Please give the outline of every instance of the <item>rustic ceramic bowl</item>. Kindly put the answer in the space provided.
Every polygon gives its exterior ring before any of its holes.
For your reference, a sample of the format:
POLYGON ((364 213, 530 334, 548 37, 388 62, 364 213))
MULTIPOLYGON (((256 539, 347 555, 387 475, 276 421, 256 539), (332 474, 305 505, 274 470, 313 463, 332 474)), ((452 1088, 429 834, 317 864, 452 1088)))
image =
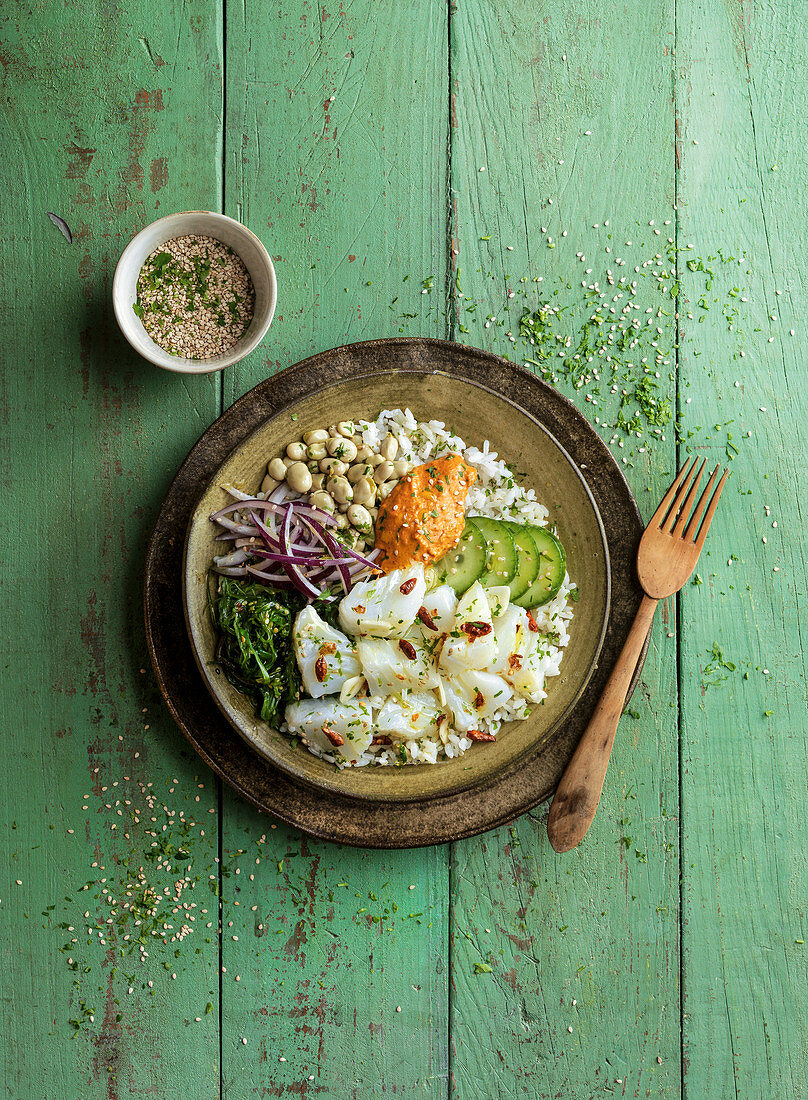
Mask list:
POLYGON ((550 433, 535 419, 513 403, 475 382, 438 373, 394 371, 336 382, 285 408, 236 447, 204 490, 187 532, 184 568, 184 597, 187 622, 198 667, 220 710, 255 751, 295 778, 332 792, 372 800, 394 801, 432 798, 471 788, 512 766, 553 734, 579 699, 593 671, 603 640, 609 611, 610 573, 605 535, 600 516, 582 474, 550 433), (382 767, 336 770, 257 719, 250 701, 231 686, 215 662, 215 636, 207 608, 207 574, 213 555, 221 550, 208 517, 231 500, 220 486, 229 482, 248 491, 258 490, 268 462, 306 431, 348 419, 375 418, 381 408, 409 407, 418 420, 441 419, 469 444, 481 445, 486 438, 548 508, 567 552, 568 571, 581 590, 560 676, 548 681, 548 698, 524 721, 503 725, 496 742, 472 747, 462 758, 430 766, 382 767))
POLYGON ((166 216, 148 225, 133 238, 120 257, 113 280, 113 303, 116 319, 124 336, 139 354, 157 366, 170 371, 187 374, 203 374, 219 371, 237 362, 252 352, 266 335, 275 312, 277 288, 274 266, 264 246, 256 235, 239 222, 222 214, 206 211, 189 211, 166 216), (151 338, 133 309, 137 296, 137 283, 144 261, 156 249, 175 237, 195 234, 213 237, 236 252, 249 271, 255 291, 255 305, 253 317, 245 333, 227 352, 202 360, 191 359, 169 354, 151 338))

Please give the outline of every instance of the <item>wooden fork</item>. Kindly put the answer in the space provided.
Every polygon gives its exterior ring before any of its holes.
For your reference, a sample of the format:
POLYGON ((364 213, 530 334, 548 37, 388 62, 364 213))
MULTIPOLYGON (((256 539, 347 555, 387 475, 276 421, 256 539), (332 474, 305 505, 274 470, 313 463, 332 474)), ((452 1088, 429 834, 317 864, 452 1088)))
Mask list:
POLYGON ((627 639, 590 721, 560 781, 550 810, 547 829, 552 848, 564 853, 578 845, 585 835, 596 813, 618 724, 625 702, 630 681, 651 626, 657 603, 681 589, 691 575, 696 565, 728 474, 726 469, 716 487, 719 467, 715 468, 701 496, 695 501, 705 462, 694 459, 684 465, 653 516, 643 535, 639 548, 637 566, 639 580, 645 593, 627 639))

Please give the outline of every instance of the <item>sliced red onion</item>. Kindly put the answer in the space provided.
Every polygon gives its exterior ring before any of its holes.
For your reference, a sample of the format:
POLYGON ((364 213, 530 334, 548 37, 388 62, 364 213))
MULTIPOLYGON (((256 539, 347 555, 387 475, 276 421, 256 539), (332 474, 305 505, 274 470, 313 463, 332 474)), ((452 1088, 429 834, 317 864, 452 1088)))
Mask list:
POLYGON ((241 565, 248 559, 249 555, 244 549, 238 549, 229 554, 214 557, 214 564, 218 567, 229 567, 241 565))
POLYGON ((284 586, 293 585, 310 599, 324 595, 321 585, 327 585, 336 575, 346 593, 350 591, 355 578, 369 569, 376 570, 373 558, 379 554, 374 550, 368 558, 341 544, 327 528, 336 526, 337 518, 329 512, 307 503, 284 486, 279 486, 266 500, 249 496, 231 486, 226 490, 237 499, 209 517, 226 530, 215 537, 218 541, 235 542, 234 551, 214 558, 214 567, 218 572, 238 568, 238 575, 250 574, 258 579, 284 586), (252 524, 244 522, 248 513, 252 524))
POLYGON ((246 536, 258 534, 257 529, 253 526, 249 526, 244 524, 240 524, 226 517, 221 517, 216 522, 230 531, 237 534, 246 536))
MULTIPOLYGON (((295 564, 285 563, 284 570, 289 578, 296 587, 305 594, 315 598, 321 594, 321 590, 318 589, 306 579, 295 564)), ((291 527, 292 507, 290 503, 286 509, 284 519, 279 534, 281 553, 286 554, 291 527)))
POLYGON ((238 489, 231 485, 222 486, 223 490, 238 501, 249 501, 259 499, 250 494, 246 493, 238 489))
POLYGON ((283 587, 287 587, 291 585, 289 578, 284 574, 271 574, 262 572, 254 566, 248 565, 246 568, 246 572, 259 579, 283 587))
POLYGON ((250 515, 256 527, 258 532, 271 551, 279 548, 279 543, 276 537, 262 522, 255 513, 251 511, 250 515))

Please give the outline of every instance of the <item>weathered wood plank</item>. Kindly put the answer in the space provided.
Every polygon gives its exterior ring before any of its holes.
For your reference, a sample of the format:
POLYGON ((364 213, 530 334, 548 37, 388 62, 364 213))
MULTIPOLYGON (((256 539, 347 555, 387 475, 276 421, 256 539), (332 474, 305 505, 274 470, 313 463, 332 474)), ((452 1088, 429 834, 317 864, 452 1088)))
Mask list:
POLYGON ((692 320, 680 310, 687 339, 680 355, 684 427, 696 432, 708 464, 725 463, 728 431, 739 448, 699 572, 704 582, 682 592, 682 720, 684 1081, 688 1097, 805 1097, 808 1093, 808 1042, 805 929, 808 880, 801 808, 806 791, 806 675, 803 616, 808 551, 803 493, 808 442, 803 409, 806 263, 801 210, 793 200, 805 190, 804 124, 808 87, 803 59, 808 43, 799 5, 707 3, 678 4, 677 102, 681 132, 680 241, 708 241, 712 254, 749 255, 741 265, 716 263, 710 315, 727 299, 740 308, 737 328, 697 322, 701 310, 688 271, 683 272, 692 320), (734 669, 722 668, 710 653, 715 642, 734 669), (739 298, 728 299, 734 285, 742 290, 739 298))
MULTIPOLYGON (((608 1092, 671 1098, 679 1093, 677 766, 675 651, 664 616, 659 616, 643 677, 638 720, 623 719, 598 816, 584 844, 570 856, 554 856, 545 835, 546 810, 524 816, 513 827, 454 846, 452 869, 452 1083, 459 1097, 587 1097, 608 1092)), ((578 305, 593 280, 612 294, 606 271, 639 279, 637 317, 663 300, 659 283, 632 271, 659 247, 649 222, 673 218, 672 4, 661 2, 626 11, 597 4, 544 4, 539 17, 534 4, 515 2, 458 6, 451 23, 453 229, 460 291, 455 294, 458 337, 522 358, 540 350, 519 341, 519 316, 542 300, 578 305)), ((616 449, 646 511, 672 469, 673 438, 662 429, 642 441, 630 436, 616 449)), ((600 381, 566 388, 592 420, 614 424, 617 406, 605 360, 600 381)), ((662 318, 659 349, 672 346, 671 320, 662 318)), ((673 358, 658 368, 666 386, 673 358)), ((656 350, 646 340, 644 353, 653 367, 656 350)), ((559 345, 545 343, 550 367, 559 345)), ((617 321, 628 294, 614 306, 617 321)))
MULTIPOLYGON (((265 241, 278 267, 278 313, 263 348, 224 379, 226 403, 268 374, 328 346, 397 332, 402 306, 392 300, 433 271, 442 283, 446 262, 447 13, 443 2, 385 5, 365 0, 350 5, 275 4, 227 10, 226 210, 249 224, 265 241)), ((227 882, 223 947, 223 1076, 225 1096, 308 1094, 361 1097, 386 1094, 445 1096, 447 1071, 448 981, 447 950, 448 850, 366 854, 306 840, 290 829, 272 829, 251 810, 225 795, 224 851, 255 848, 255 834, 266 831, 260 864, 245 856, 256 879, 235 894, 227 882)), ((444 337, 446 325, 431 299, 406 311, 430 316, 419 332, 444 337)))
POLYGON ((140 570, 151 520, 175 466, 218 407, 218 386, 212 379, 181 380, 161 374, 134 356, 116 332, 110 297, 112 270, 129 235, 163 211, 218 203, 219 175, 214 155, 220 120, 218 8, 214 3, 184 7, 85 3, 59 6, 6 5, 2 48, 4 227, 0 248, 3 288, 0 462, 6 493, 2 521, 4 633, 4 760, 2 784, 3 1093, 21 1098, 219 1095, 217 936, 198 932, 184 944, 180 958, 149 935, 149 959, 141 965, 126 957, 112 973, 122 935, 142 932, 131 920, 121 932, 96 922, 125 903, 124 885, 144 865, 147 885, 165 881, 149 861, 151 828, 177 842, 181 826, 166 828, 162 808, 212 821, 208 837, 194 842, 190 865, 203 881, 185 896, 207 906, 207 878, 215 850, 216 792, 160 705, 148 671, 141 623, 140 570), (131 822, 129 810, 146 807, 140 784, 153 783, 158 809, 131 822), (75 237, 70 246, 45 216, 50 209, 68 220, 75 237), (69 1017, 82 1022, 75 1039, 69 1017))

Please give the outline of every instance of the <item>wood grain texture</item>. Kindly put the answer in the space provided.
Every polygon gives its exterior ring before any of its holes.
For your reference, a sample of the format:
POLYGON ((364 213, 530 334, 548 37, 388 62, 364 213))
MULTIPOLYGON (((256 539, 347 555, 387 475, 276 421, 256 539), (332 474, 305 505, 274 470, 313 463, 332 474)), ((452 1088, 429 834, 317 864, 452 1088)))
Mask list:
MULTIPOLYGON (((643 675, 640 719, 621 722, 599 813, 582 846, 564 857, 553 854, 545 834, 546 810, 528 814, 510 828, 454 846, 452 869, 452 1085, 457 1097, 589 1097, 610 1090, 628 1095, 670 1097, 679 1093, 677 780, 675 654, 663 605, 643 675)), ((636 264, 658 247, 648 221, 669 218, 674 185, 672 76, 673 7, 659 2, 626 12, 596 4, 536 6, 518 1, 458 6, 451 23, 453 116, 452 145, 453 239, 462 294, 455 294, 457 338, 503 350, 518 333, 522 306, 549 297, 559 277, 565 284, 561 301, 580 298, 582 280, 601 279, 619 255, 636 264)), ((674 471, 672 437, 642 454, 635 445, 617 449, 648 516, 674 471)), ((588 413, 613 423, 615 408, 608 393, 593 408, 585 388, 568 392, 588 413)))
MULTIPOLYGON (((200 934, 192 964, 155 942, 129 993, 128 962, 98 944, 87 944, 87 925, 107 916, 105 887, 117 893, 125 859, 144 859, 146 820, 131 824, 125 800, 143 806, 139 783, 154 783, 160 803, 189 816, 216 808, 216 790, 166 717, 146 669, 140 606, 140 567, 150 522, 177 462, 218 408, 217 384, 206 378, 183 384, 142 363, 123 343, 112 318, 110 283, 117 257, 132 233, 164 210, 217 203, 219 171, 207 141, 217 139, 220 101, 217 8, 80 3, 59 10, 6 4, 3 31, 3 222, 1 247, 3 283, 0 463, 7 492, 2 518, 4 744, 1 789, 3 1094, 25 1100, 182 1094, 192 1065, 195 1097, 219 1096, 217 942, 200 934), (71 246, 50 223, 46 210, 63 216, 73 230, 71 246), (80 884, 104 878, 106 883, 82 894, 80 884), (212 999, 217 1013, 194 1024, 212 999), (70 1018, 82 1020, 82 1029, 74 1039, 70 1018), (177 967, 175 980, 161 964, 177 967), (94 1018, 82 1017, 81 1000, 94 1018)), ((205 880, 214 863, 216 823, 195 851, 205 880)))
MULTIPOLYGON (((413 280, 422 335, 447 336, 445 318, 420 291, 421 280, 434 272, 442 284, 446 267, 447 95, 447 15, 444 3, 405 3, 392 7, 364 0, 349 5, 283 4, 228 9, 227 62, 226 212, 243 219, 266 242, 279 273, 278 313, 263 348, 225 378, 225 403, 271 373, 328 346, 388 334, 402 307, 389 307, 413 280)), ((253 868, 255 910, 227 899, 223 944, 223 1092, 229 1100, 263 1093, 363 1097, 388 1093, 436 1097, 446 1093, 448 1005, 448 848, 384 855, 306 841, 282 827, 268 831, 262 864, 253 868)), ((258 828, 254 812, 225 795, 223 843, 226 849, 245 847, 258 828)))
MULTIPOLYGON (((801 197, 805 194, 806 31, 798 3, 659 0, 635 6, 553 0, 303 3, 157 5, 144 0, 72 0, 61 6, 6 4, 0 26, 4 193, 0 471, 8 488, 0 521, 5 658, 1 846, 3 1092, 21 1100, 81 1098, 424 1095, 477 1098, 625 1096, 722 1100, 808 1098, 805 959, 807 878, 801 810, 806 784, 806 533, 802 490, 808 447, 803 411, 806 275, 801 197), (660 367, 662 385, 676 366, 682 444, 718 462, 738 450, 696 583, 659 610, 634 717, 622 719, 596 823, 578 850, 558 858, 545 839, 546 810, 448 850, 369 854, 303 839, 220 792, 169 722, 145 666, 138 575, 152 516, 180 459, 221 408, 266 375, 330 344, 403 332, 453 337, 517 357, 521 308, 637 265, 667 246, 680 245, 679 351, 660 367), (260 234, 278 265, 279 310, 263 348, 221 379, 164 376, 135 357, 117 335, 110 307, 111 272, 126 241, 144 222, 175 209, 222 206, 260 234), (188 843, 199 925, 180 950, 155 943, 144 967, 114 966, 92 920, 151 849, 147 826, 179 838, 163 808, 199 821, 188 843), (124 826, 149 782, 158 809, 124 826), (684 262, 699 253, 714 272, 714 290, 684 262), (50 209, 72 226, 70 246, 45 217, 50 209)), ((647 517, 677 466, 671 426, 644 441, 623 437, 613 445, 647 517)), ((621 392, 560 383, 610 441, 621 392)), ((659 305, 658 286, 639 269, 640 313, 659 305)), ((668 300, 657 343, 672 346, 675 320, 668 300)))
POLYGON ((801 134, 808 100, 804 64, 806 33, 798 4, 707 4, 679 7, 677 105, 680 122, 680 240, 729 255, 749 254, 743 264, 714 264, 716 293, 742 287, 742 333, 696 320, 701 312, 689 272, 684 271, 692 319, 681 317, 688 338, 681 357, 681 401, 686 428, 698 431, 708 462, 722 460, 728 430, 740 448, 699 569, 705 583, 682 592, 682 719, 684 1082, 687 1097, 801 1098, 808 1095, 808 1043, 805 928, 808 887, 802 808, 808 783, 804 614, 808 549, 803 496, 808 440, 803 409, 806 277, 804 234, 794 199, 806 191, 808 176, 801 134), (736 670, 717 668, 710 652, 715 642, 736 670))

